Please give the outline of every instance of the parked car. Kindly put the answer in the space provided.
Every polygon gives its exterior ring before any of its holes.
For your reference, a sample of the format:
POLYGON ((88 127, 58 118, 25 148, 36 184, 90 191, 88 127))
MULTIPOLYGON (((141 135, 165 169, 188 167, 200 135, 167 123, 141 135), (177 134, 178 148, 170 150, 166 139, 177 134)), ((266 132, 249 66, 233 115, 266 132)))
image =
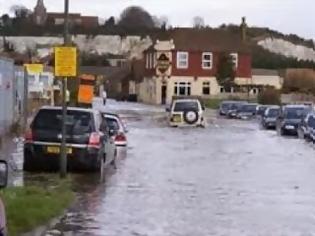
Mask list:
MULTIPOLYGON (((114 141, 114 131, 109 129, 100 112, 95 110, 82 108, 68 108, 66 119, 66 138, 67 168, 71 171, 99 171, 103 167, 115 162, 116 147, 114 141)), ((24 154, 24 170, 29 171, 55 171, 59 169, 61 141, 62 137, 61 131, 62 125, 62 107, 52 107, 48 106, 40 109, 36 115, 25 137, 24 154)))
POLYGON ((233 102, 229 108, 228 112, 227 113, 227 117, 230 118, 236 118, 238 112, 241 108, 243 105, 247 104, 247 102, 241 101, 237 101, 233 102))
POLYGON ((186 98, 188 99, 177 99, 173 100, 171 107, 166 109, 166 111, 170 113, 169 114, 168 121, 169 119, 169 124, 171 127, 190 126, 196 126, 205 127, 206 123, 205 117, 203 112, 205 108, 202 106, 201 102, 197 99, 192 99, 186 98))
POLYGON ((267 109, 267 108, 271 107, 268 105, 258 105, 256 111, 256 115, 260 117, 263 117, 265 113, 265 112, 267 109))
POLYGON ((244 104, 237 110, 236 117, 236 118, 241 119, 249 119, 254 117, 255 115, 256 117, 256 112, 258 104, 252 103, 246 103, 248 104, 244 104))
POLYGON ((315 142, 315 113, 312 113, 312 115, 310 119, 309 126, 309 139, 314 142, 315 142))
POLYGON ((309 112, 302 120, 298 127, 298 134, 299 138, 306 139, 306 140, 310 140, 311 138, 311 134, 313 130, 311 130, 315 128, 315 115, 313 112, 309 112))
POLYGON ((290 134, 293 135, 297 135, 298 133, 298 128, 304 117, 309 113, 311 108, 309 106, 301 105, 287 105, 283 106, 278 117, 277 122, 277 128, 278 132, 282 135, 286 135, 290 134))
MULTIPOLYGON (((1 189, 6 187, 7 186, 8 178, 8 166, 6 161, 4 160, 0 160, 0 187, 1 189)), ((7 235, 7 231, 6 218, 5 206, 0 196, 0 235, 7 235)))
POLYGON ((280 113, 280 106, 271 106, 267 108, 261 119, 261 123, 264 128, 267 129, 276 129, 276 127, 277 119, 280 113))
POLYGON ((111 113, 102 113, 103 117, 104 117, 109 128, 115 132, 114 138, 116 146, 127 146, 127 140, 126 133, 128 132, 125 125, 119 116, 119 115, 111 113))
POLYGON ((235 101, 224 101, 222 102, 221 103, 219 109, 219 113, 221 116, 225 116, 229 114, 228 113, 233 104, 235 104, 235 101))

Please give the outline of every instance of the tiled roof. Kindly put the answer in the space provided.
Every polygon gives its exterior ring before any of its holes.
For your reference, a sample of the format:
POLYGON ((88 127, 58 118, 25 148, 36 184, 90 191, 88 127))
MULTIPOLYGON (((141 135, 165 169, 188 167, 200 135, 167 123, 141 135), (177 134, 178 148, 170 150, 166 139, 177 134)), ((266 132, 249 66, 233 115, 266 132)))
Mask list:
POLYGON ((202 28, 204 29, 186 28, 175 28, 164 33, 156 35, 153 40, 169 40, 173 39, 175 46, 175 50, 198 51, 207 51, 207 50, 223 52, 242 52, 246 53, 250 52, 250 47, 246 42, 242 42, 241 35, 235 34, 220 29, 202 28))

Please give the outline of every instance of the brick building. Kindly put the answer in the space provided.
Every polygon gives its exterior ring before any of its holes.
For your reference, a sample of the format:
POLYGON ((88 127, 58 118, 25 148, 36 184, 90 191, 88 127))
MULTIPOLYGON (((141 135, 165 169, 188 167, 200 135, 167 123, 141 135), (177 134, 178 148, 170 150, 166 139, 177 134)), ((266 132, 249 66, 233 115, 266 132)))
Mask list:
POLYGON ((161 104, 170 103, 173 96, 189 95, 200 96, 207 98, 213 97, 225 92, 223 87, 218 84, 216 77, 220 55, 223 53, 230 55, 233 61, 235 70, 235 82, 241 86, 251 83, 252 74, 251 59, 251 54, 246 43, 241 36, 232 34, 221 30, 209 29, 202 29, 180 28, 170 31, 162 36, 158 37, 154 45, 144 52, 145 66, 144 78, 140 85, 139 92, 139 99, 148 103, 161 104))

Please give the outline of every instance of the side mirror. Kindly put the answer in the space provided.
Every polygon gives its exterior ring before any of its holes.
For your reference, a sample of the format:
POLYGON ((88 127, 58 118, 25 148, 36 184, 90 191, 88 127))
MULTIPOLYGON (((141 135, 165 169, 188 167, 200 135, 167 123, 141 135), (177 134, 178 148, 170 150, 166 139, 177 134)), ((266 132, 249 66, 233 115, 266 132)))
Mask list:
POLYGON ((205 111, 206 110, 205 106, 202 106, 202 110, 205 111))
POLYGON ((168 112, 170 112, 170 107, 166 107, 165 111, 168 112))
POLYGON ((8 178, 8 165, 6 161, 4 160, 0 160, 0 188, 5 188, 7 186, 8 178))

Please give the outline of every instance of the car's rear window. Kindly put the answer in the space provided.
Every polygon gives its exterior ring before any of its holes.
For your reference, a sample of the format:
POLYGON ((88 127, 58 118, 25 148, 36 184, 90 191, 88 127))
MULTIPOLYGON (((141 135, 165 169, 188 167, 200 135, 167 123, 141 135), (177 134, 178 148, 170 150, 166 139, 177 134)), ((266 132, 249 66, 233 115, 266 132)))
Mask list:
POLYGON ((269 109, 268 113, 268 117, 277 117, 279 115, 280 111, 280 109, 276 108, 271 108, 273 109, 269 109))
POLYGON ((105 117, 106 121, 107 124, 110 130, 118 131, 120 128, 119 124, 117 120, 117 119, 112 118, 108 117, 105 117))
POLYGON ((300 108, 285 108, 284 113, 284 117, 288 119, 302 119, 306 112, 306 108, 302 108, 302 107, 300 108))
POLYGON ((192 101, 186 102, 188 101, 182 102, 179 101, 175 103, 174 111, 176 112, 183 111, 198 111, 199 109, 199 107, 198 102, 192 101))
MULTIPOLYGON (((93 117, 90 112, 78 111, 67 111, 66 121, 66 125, 67 133, 70 133, 74 135, 88 133, 92 132, 93 128, 93 117)), ((62 110, 40 110, 36 116, 32 125, 32 129, 44 130, 48 130, 61 131, 62 125, 62 110)))

